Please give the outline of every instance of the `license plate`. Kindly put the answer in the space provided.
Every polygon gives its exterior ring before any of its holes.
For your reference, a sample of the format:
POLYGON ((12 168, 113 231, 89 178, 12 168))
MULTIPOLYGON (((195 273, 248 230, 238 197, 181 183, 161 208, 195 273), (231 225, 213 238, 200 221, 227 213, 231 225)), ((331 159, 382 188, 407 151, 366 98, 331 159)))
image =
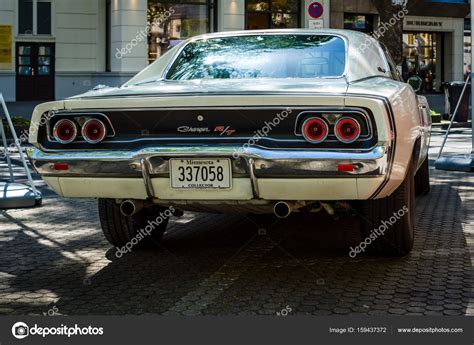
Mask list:
POLYGON ((231 188, 231 183, 232 179, 231 172, 231 164, 230 159, 170 159, 170 172, 171 188, 178 189, 226 189, 231 188))

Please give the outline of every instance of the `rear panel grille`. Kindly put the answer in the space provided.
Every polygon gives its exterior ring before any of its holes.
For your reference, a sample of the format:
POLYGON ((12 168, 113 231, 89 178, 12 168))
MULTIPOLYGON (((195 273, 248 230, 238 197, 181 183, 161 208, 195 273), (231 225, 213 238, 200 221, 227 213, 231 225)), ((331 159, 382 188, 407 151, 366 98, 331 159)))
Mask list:
MULTIPOLYGON (((115 135, 94 146, 93 149, 117 149, 136 148, 157 145, 210 145, 214 144, 225 145, 242 145, 246 143, 255 141, 255 145, 270 148, 321 149, 336 149, 340 148, 361 149, 369 149, 377 144, 377 134, 374 124, 373 116, 368 109, 316 109, 296 107, 281 107, 241 108, 229 107, 227 108, 160 109, 132 110, 105 110, 94 112, 103 114, 109 119, 113 127, 115 135), (362 123, 362 134, 359 140, 349 145, 341 144, 335 137, 331 129, 328 138, 323 143, 314 144, 307 142, 301 134, 301 123, 309 116, 325 116, 329 114, 352 114, 362 123)), ((91 145, 81 142, 75 142, 65 145, 55 142, 43 127, 39 134, 41 145, 46 149, 90 149, 91 145)), ((56 114, 51 121, 53 123, 61 118, 69 118, 89 113, 85 111, 73 111, 56 114)))

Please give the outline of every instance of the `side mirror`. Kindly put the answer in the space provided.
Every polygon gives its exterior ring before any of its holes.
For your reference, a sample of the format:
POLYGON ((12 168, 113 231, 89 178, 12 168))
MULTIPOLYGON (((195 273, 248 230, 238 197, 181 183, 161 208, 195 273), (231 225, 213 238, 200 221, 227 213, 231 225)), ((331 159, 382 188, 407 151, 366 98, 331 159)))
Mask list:
POLYGON ((415 76, 410 77, 407 82, 410 86, 411 85, 415 92, 417 92, 421 90, 423 80, 418 76, 414 75, 415 76))

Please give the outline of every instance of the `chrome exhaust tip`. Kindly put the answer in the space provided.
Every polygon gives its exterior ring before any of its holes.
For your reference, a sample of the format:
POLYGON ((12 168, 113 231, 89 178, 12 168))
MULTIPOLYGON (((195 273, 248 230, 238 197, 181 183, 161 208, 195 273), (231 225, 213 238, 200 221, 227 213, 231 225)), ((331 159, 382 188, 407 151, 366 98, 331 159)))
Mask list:
POLYGON ((143 206, 143 204, 141 203, 136 203, 135 201, 131 200, 124 200, 120 205, 120 211, 123 216, 132 216, 138 212, 143 206))
POLYGON ((291 207, 288 203, 281 201, 279 201, 274 205, 274 209, 273 210, 276 217, 281 218, 287 218, 290 214, 292 212, 292 208, 291 207))

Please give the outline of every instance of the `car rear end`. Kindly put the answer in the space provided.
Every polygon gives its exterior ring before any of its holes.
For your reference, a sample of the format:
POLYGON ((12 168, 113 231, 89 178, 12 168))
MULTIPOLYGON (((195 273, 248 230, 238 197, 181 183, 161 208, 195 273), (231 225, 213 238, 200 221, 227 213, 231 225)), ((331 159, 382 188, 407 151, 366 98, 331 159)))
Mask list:
MULTIPOLYGON (((357 206, 359 201, 383 200, 376 205, 394 204, 388 198, 408 201, 411 149, 417 130, 416 103, 412 89, 390 78, 389 69, 378 44, 363 55, 359 45, 371 39, 360 33, 289 31, 284 33, 254 32, 205 36, 180 45, 169 62, 151 65, 122 87, 95 91, 60 102, 38 106, 34 112, 29 141, 35 145, 28 152, 32 165, 57 193, 65 197, 99 198, 99 213, 104 232, 111 243, 120 246, 143 226, 157 207, 187 210, 221 212, 272 213, 285 218, 293 210, 310 210, 315 205, 343 201, 357 206)), ((399 252, 404 254, 411 246, 412 222, 402 226, 409 231, 399 252)), ((156 237, 163 234, 166 223, 162 224, 156 237)))
POLYGON ((30 150, 30 157, 35 168, 58 193, 66 197, 95 197, 173 200, 227 200, 231 201, 260 200, 353 200, 375 198, 389 171, 392 146, 388 108, 383 100, 366 98, 347 98, 337 95, 320 95, 309 92, 290 96, 270 94, 238 96, 226 95, 216 96, 208 95, 179 97, 179 108, 162 98, 127 101, 134 106, 123 106, 124 100, 106 99, 66 101, 65 106, 72 109, 58 111, 39 128, 36 148, 30 150), (151 102, 157 107, 147 107, 151 102))

